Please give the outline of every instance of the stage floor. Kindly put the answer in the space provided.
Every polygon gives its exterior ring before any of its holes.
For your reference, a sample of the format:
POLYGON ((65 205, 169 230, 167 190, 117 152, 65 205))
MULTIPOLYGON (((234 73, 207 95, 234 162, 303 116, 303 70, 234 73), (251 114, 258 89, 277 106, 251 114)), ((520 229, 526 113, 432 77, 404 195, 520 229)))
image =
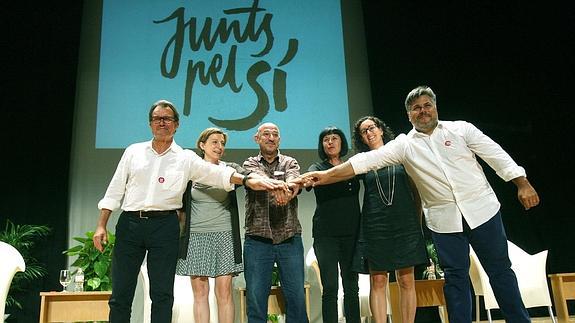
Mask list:
MULTIPOLYGON (((535 323, 551 323, 553 322, 550 317, 535 317, 537 318, 532 318, 532 322, 535 323)), ((569 322, 575 322, 575 316, 573 315, 572 314, 569 318, 569 322)), ((493 323, 505 323, 505 321, 503 320, 494 320, 493 323)), ((487 323, 488 321, 486 320, 484 321, 479 321, 482 323, 487 323)))

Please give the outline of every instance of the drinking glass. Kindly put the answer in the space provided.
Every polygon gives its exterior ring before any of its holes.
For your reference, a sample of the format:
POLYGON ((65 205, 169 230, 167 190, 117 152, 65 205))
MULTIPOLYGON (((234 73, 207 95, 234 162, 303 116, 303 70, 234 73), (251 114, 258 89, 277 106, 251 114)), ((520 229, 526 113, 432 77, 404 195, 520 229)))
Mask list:
POLYGON ((66 287, 68 286, 71 281, 71 276, 69 270, 61 270, 60 272, 59 279, 60 283, 63 287, 63 292, 66 292, 66 287))

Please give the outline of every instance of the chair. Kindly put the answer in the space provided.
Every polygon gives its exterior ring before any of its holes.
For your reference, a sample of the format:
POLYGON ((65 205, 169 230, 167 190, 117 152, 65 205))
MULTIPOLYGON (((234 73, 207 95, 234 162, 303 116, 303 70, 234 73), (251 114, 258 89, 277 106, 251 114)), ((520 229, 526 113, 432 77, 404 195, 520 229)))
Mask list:
MULTIPOLYGON (((193 314, 193 292, 189 276, 184 276, 176 275, 174 283, 174 302, 172 310, 172 323, 194 323, 195 321, 193 314)), ((151 300, 149 294, 149 282, 146 262, 145 260, 141 267, 139 276, 142 283, 144 295, 144 308, 143 323, 150 323, 151 311, 151 300)), ((210 310, 210 323, 218 323, 217 303, 214 290, 215 282, 215 278, 209 278, 210 290, 209 302, 210 310)))
MULTIPOLYGON (((362 318, 366 318, 370 322, 372 315, 370 305, 370 287, 371 289, 370 274, 359 274, 358 284, 359 288, 360 314, 362 318)), ((389 285, 389 273, 388 275, 388 283, 386 291, 387 312, 388 322, 392 323, 392 310, 390 294, 389 285)))
MULTIPOLYGON (((512 268, 516 275, 522 299, 527 308, 543 306, 548 306, 549 314, 554 323, 556 322, 552 309, 552 305, 547 282, 546 268, 547 250, 538 253, 534 255, 529 254, 508 240, 508 252, 512 264, 512 268)), ((490 310, 499 308, 492 289, 489 283, 489 279, 478 258, 474 251, 470 246, 470 277, 476 297, 476 321, 479 322, 479 296, 483 296, 489 322, 492 322, 491 314, 490 310)))
POLYGON ((2 259, 2 264, 0 267, 0 320, 4 322, 5 308, 6 301, 13 277, 16 273, 25 271, 26 266, 23 258, 17 249, 7 243, 0 241, 0 256, 2 259))

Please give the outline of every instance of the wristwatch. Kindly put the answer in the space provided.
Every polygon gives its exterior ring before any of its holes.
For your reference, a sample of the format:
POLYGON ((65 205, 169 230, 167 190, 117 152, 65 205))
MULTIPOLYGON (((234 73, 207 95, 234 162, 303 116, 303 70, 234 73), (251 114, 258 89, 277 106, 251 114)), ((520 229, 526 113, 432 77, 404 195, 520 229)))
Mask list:
POLYGON ((243 179, 242 180, 242 185, 245 187, 247 187, 246 183, 249 178, 248 175, 244 175, 243 179))

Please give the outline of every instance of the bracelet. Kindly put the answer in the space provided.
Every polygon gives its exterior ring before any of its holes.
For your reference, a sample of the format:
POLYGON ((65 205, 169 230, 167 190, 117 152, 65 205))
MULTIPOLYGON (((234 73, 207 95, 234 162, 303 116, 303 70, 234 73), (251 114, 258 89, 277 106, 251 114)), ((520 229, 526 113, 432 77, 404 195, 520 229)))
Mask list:
POLYGON ((248 175, 244 175, 243 179, 242 180, 242 185, 245 187, 247 187, 246 183, 249 178, 248 175))

